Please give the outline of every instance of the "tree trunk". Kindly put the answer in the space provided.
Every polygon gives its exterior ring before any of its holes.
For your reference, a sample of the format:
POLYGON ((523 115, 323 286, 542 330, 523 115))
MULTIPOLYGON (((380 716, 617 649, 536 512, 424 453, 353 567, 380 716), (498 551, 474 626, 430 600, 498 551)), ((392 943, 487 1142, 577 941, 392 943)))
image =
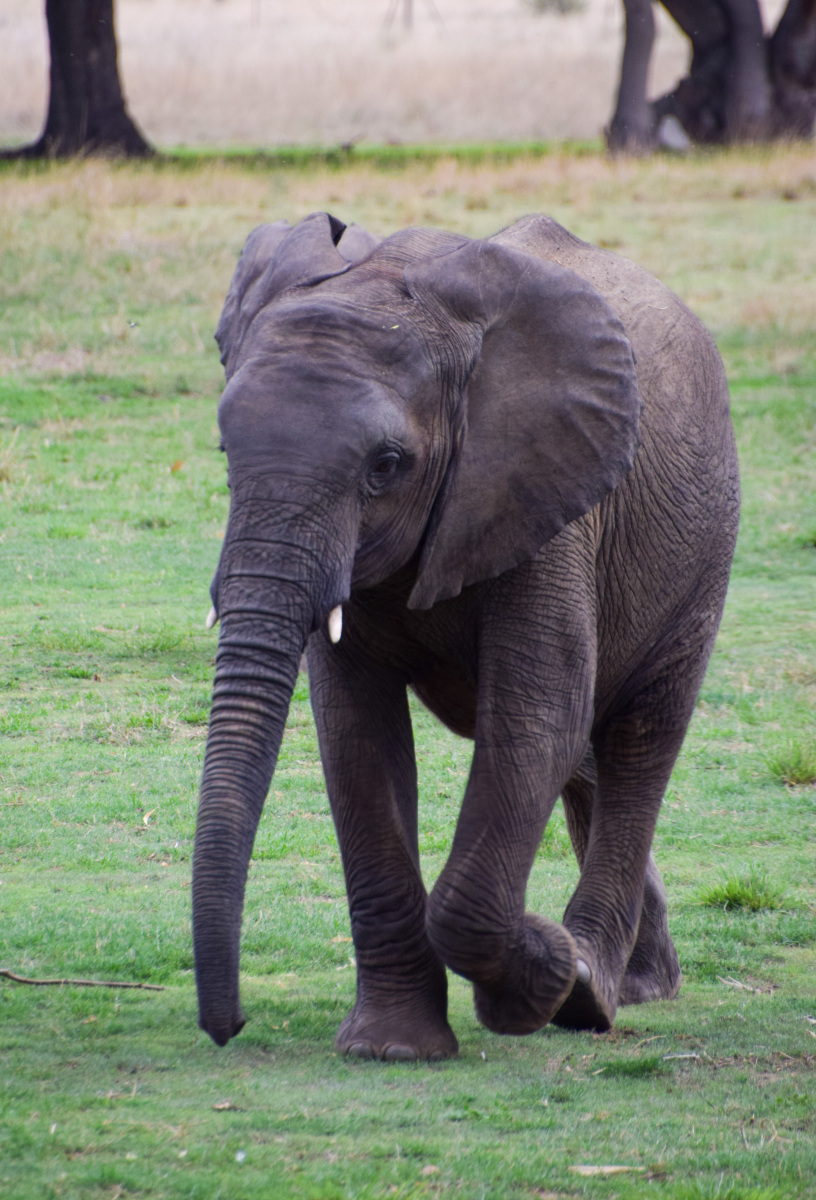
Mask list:
POLYGON ((773 113, 777 137, 808 138, 812 136, 816 119, 816 0, 790 0, 769 43, 770 75, 774 100, 773 113))
POLYGON ((153 151, 127 112, 120 82, 112 0, 47 0, 45 9, 50 49, 50 90, 48 111, 44 130, 37 142, 17 150, 5 152, 4 157, 67 157, 77 155, 140 157, 151 155, 153 151))
POLYGON ((647 100, 647 78, 651 53, 655 35, 655 22, 652 0, 623 0, 625 13, 625 38, 616 109, 607 132, 607 142, 611 150, 647 151, 653 148, 654 142, 653 114, 647 100))
POLYGON ((811 137, 816 119, 816 0, 790 0, 773 35, 765 38, 758 0, 662 0, 663 5, 691 41, 692 57, 689 72, 672 91, 648 105, 645 93, 647 43, 634 44, 629 31, 631 10, 636 7, 635 0, 624 0, 627 13, 627 38, 622 65, 618 105, 607 136, 611 150, 637 151, 656 147, 660 140, 661 122, 673 116, 691 140, 703 144, 728 144, 811 137), (651 128, 651 147, 642 131, 651 128), (641 114, 635 127, 632 113, 641 114), (650 121, 641 115, 648 109, 650 121))

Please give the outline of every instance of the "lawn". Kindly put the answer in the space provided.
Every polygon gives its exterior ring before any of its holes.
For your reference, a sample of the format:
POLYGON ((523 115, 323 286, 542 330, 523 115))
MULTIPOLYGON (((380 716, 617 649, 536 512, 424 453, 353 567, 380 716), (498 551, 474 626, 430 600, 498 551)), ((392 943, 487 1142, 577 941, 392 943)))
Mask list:
MULTIPOLYGON (((0 1194, 14 1200, 151 1198, 339 1200, 449 1196, 470 1200, 663 1197, 673 1200, 802 1200, 816 1194, 816 490, 816 177, 810 148, 617 163, 592 153, 516 157, 508 162, 406 159, 403 166, 189 162, 120 167, 96 163, 0 171, 0 833, 0 967, 28 976, 109 979, 157 984, 162 991, 27 986, 0 978, 0 1194), (485 236, 527 211, 548 211, 577 233, 638 261, 674 287, 708 323, 727 362, 742 466, 745 507, 724 624, 687 741, 669 788, 655 841, 685 979, 677 1001, 621 1010, 610 1035, 573 1035, 551 1027, 528 1039, 501 1039, 477 1025, 465 983, 451 979, 451 1018, 462 1048, 458 1060, 430 1066, 346 1062, 333 1052, 333 1034, 353 999, 354 973, 340 861, 321 777, 305 676, 301 676, 248 879, 242 962, 247 1029, 221 1051, 196 1026, 189 906, 190 859, 217 633, 203 628, 229 504, 215 418, 221 373, 212 334, 240 245, 254 224, 324 208, 383 233, 417 222, 485 236)), ((471 752, 416 705, 423 869, 430 883, 445 859, 471 752)), ((527 906, 557 917, 577 876, 561 813, 553 815, 531 876, 527 906)))

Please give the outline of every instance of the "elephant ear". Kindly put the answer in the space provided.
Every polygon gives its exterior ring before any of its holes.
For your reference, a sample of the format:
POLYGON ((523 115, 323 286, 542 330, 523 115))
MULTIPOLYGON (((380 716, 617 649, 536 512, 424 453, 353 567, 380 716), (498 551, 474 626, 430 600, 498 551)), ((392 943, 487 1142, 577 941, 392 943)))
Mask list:
POLYGON ((425 608, 457 594, 464 586, 498 575, 533 557, 540 547, 572 521, 589 511, 626 476, 639 446, 640 398, 631 347, 621 324, 604 299, 580 276, 555 264, 488 242, 474 241, 449 254, 424 261, 405 270, 405 281, 412 295, 444 323, 446 319, 467 324, 480 349, 460 399, 465 411, 458 416, 461 433, 429 521, 409 608, 425 608))
POLYGON ((383 240, 372 234, 356 223, 352 223, 346 227, 338 244, 338 248, 342 256, 354 265, 366 259, 383 240))
POLYGON ((248 237, 232 279, 215 335, 228 380, 234 372, 241 347, 254 318, 278 295, 292 286, 314 284, 350 269, 351 262, 338 252, 337 245, 347 227, 328 213, 313 213, 293 227, 285 221, 259 226, 248 237))

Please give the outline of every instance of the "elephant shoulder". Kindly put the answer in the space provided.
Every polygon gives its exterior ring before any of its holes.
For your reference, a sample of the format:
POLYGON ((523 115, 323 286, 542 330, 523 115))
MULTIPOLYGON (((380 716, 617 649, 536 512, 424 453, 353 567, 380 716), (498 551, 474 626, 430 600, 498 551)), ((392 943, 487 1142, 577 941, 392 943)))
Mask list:
MULTIPOLYGON (((697 316, 666 286, 640 266, 616 254, 581 240, 545 214, 524 217, 491 239, 520 252, 551 261, 583 278, 604 298, 622 324, 634 352, 638 382, 645 406, 641 424, 646 443, 662 443, 653 453, 671 458, 679 445, 693 443, 707 452, 733 459, 729 413, 728 390, 722 361, 711 336, 697 316)), ((641 451, 641 460, 650 456, 648 446, 641 451)))
POLYGON ((580 239, 552 218, 543 214, 525 216, 493 237, 494 241, 535 257, 544 258, 574 272, 593 286, 607 301, 628 330, 643 312, 651 308, 656 313, 671 313, 672 323, 685 307, 674 293, 642 267, 608 250, 580 239))
POLYGON ((548 215, 533 215, 522 218, 491 239, 518 251, 554 262, 584 279, 605 299, 622 324, 635 352, 639 381, 647 403, 648 379, 654 373, 665 375, 684 365, 698 364, 712 380, 716 376, 716 390, 721 390, 724 379, 721 360, 711 337, 699 319, 674 292, 639 265, 608 250, 581 240, 548 215))
POLYGON ((591 244, 584 241, 573 234, 553 218, 545 214, 531 214, 517 220, 511 225, 494 234, 489 240, 535 256, 560 261, 559 255, 573 256, 579 248, 592 249, 591 244))

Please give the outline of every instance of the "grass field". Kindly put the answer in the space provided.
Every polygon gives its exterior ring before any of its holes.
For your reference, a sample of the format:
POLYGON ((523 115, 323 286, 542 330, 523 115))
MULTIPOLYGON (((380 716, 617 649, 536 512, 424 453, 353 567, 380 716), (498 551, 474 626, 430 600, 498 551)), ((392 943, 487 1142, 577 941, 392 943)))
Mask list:
MULTIPOLYGON (((670 1200, 803 1200, 816 1194, 816 720, 816 238, 816 173, 811 149, 630 163, 560 153, 497 164, 441 160, 384 171, 370 164, 267 169, 215 163, 117 167, 97 163, 0 171, 0 967, 29 976, 133 980, 162 985, 163 992, 33 987, 0 980, 0 1194, 13 1200, 120 1198, 337 1200, 453 1196, 469 1200, 664 1197, 670 1200), (536 209, 653 270, 689 302, 711 327, 728 365, 744 483, 743 523, 725 620, 688 740, 668 791, 656 841, 685 982, 676 1002, 623 1009, 610 1035, 570 1035, 551 1027, 526 1040, 500 1039, 477 1025, 465 984, 451 980, 452 1022, 462 1045, 459 1059, 435 1066, 350 1063, 333 1054, 332 1037, 353 996, 354 973, 342 879, 302 676, 252 862, 244 924, 242 987, 249 1025, 224 1051, 197 1030, 189 922, 190 857, 216 636, 202 628, 229 505, 214 419, 221 373, 211 336, 239 247, 254 224, 320 208, 384 233, 409 223, 440 224, 478 236, 536 209)), ((471 750, 418 709, 423 869, 431 882, 445 858, 471 750)), ((528 906, 557 917, 575 883, 576 870, 560 811, 549 826, 530 881, 528 906)))

